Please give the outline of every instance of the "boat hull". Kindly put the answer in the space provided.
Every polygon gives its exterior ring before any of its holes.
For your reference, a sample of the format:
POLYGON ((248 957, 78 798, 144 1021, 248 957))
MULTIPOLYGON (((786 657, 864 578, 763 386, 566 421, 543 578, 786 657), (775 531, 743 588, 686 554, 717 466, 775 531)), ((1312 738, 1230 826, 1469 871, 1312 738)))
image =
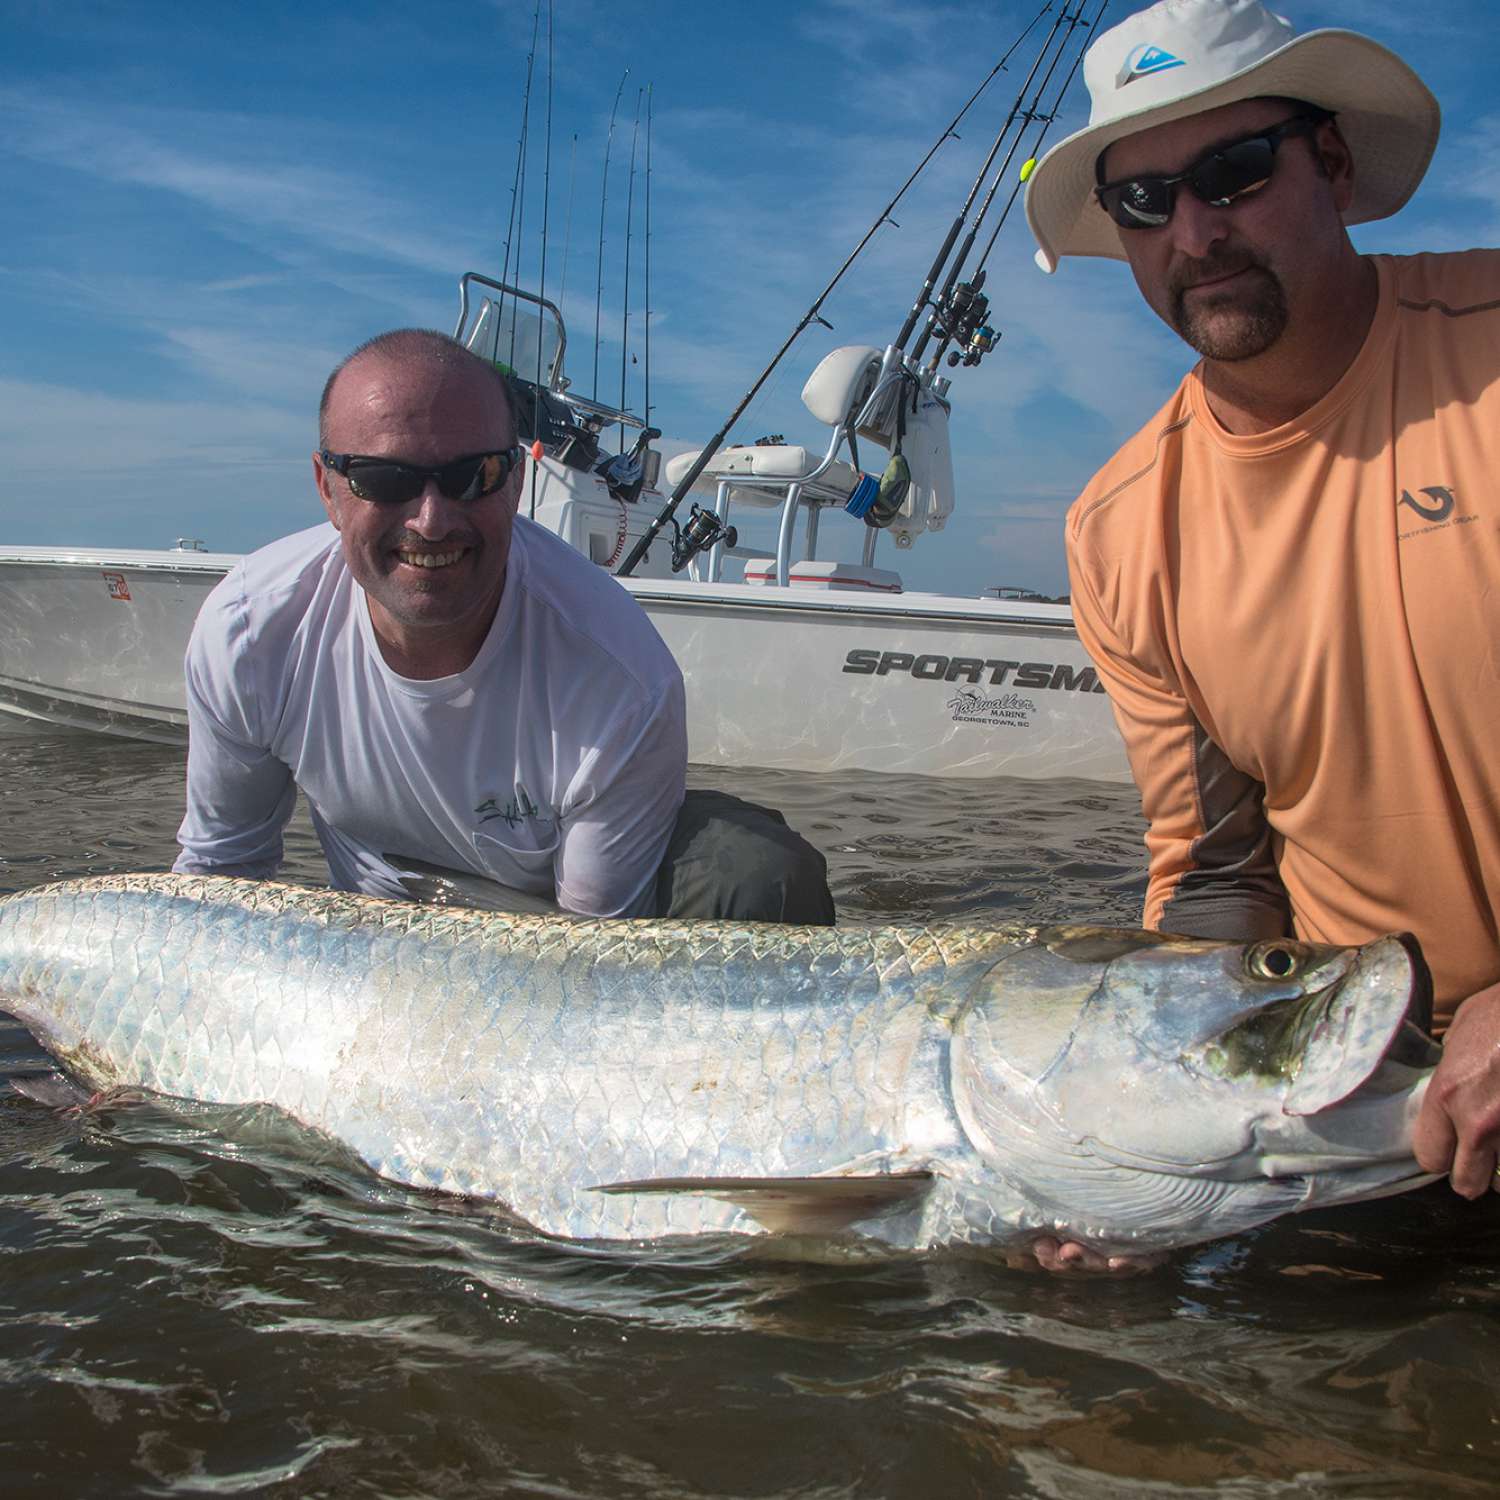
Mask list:
POLYGON ((688 687, 690 757, 697 763, 828 771, 857 769, 932 776, 1128 779, 1128 767, 1106 696, 1063 606, 1022 606, 910 593, 892 597, 845 596, 790 587, 630 582, 630 587, 681 664, 688 687))
MULTIPOLYGON (((1129 779, 1124 753, 1102 690, 1064 607, 918 594, 866 598, 811 589, 624 579, 673 651, 688 682, 689 754, 694 763, 828 772, 856 769, 929 776, 1129 779)), ((187 738, 182 661, 192 624, 205 597, 236 559, 232 554, 11 548, 0 554, 0 711, 72 728, 174 743, 187 738)))

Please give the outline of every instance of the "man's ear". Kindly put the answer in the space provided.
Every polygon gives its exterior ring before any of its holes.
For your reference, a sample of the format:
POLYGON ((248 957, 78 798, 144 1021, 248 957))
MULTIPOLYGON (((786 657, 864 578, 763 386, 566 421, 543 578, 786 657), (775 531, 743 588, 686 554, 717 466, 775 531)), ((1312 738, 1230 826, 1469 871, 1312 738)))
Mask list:
POLYGON ((522 459, 508 477, 505 488, 510 492, 509 498, 513 511, 518 511, 524 487, 527 463, 531 456, 529 449, 525 449, 522 459))
POLYGON ((332 481, 330 473, 323 461, 319 452, 312 454, 312 460, 316 487, 329 521, 337 529, 341 529, 337 505, 332 490, 332 481))
POLYGON ((1352 154, 1336 120, 1328 120, 1319 125, 1312 138, 1312 144, 1321 171, 1329 180, 1333 189, 1335 204, 1341 214, 1347 212, 1353 200, 1355 167, 1352 154))

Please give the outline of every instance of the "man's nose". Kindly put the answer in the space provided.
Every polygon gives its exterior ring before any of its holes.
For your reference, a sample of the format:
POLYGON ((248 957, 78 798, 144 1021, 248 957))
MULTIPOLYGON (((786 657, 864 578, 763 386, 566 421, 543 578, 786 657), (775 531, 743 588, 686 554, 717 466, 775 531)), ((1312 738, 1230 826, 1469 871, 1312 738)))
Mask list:
POLYGON ((1214 247, 1228 236, 1230 229, 1229 217, 1233 210, 1230 206, 1217 207, 1202 200, 1184 188, 1179 188, 1175 201, 1170 226, 1174 248, 1182 255, 1194 259, 1205 259, 1214 247))
POLYGON ((459 528, 461 524, 462 504, 445 496, 439 488, 435 478, 429 477, 416 503, 415 509, 406 517, 406 527, 428 540, 439 540, 459 528))

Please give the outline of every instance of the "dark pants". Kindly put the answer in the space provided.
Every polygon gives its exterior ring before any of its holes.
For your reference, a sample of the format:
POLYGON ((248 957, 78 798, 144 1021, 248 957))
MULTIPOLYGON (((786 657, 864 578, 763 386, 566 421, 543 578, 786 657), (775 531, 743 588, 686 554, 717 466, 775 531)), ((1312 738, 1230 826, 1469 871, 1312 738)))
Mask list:
POLYGON ((688 790, 657 879, 657 916, 709 919, 713 918, 812 925, 833 925, 836 917, 823 855, 788 826, 780 813, 715 790, 688 790))

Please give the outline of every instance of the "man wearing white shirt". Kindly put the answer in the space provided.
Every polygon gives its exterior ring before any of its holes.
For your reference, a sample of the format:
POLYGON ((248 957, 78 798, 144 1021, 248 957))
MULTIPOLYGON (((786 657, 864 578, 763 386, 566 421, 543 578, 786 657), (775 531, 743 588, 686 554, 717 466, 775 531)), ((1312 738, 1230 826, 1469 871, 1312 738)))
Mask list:
POLYGON ((243 559, 209 597, 194 629, 187 660, 190 749, 179 871, 271 876, 282 859, 282 834, 301 786, 337 887, 402 897, 407 861, 479 876, 582 915, 683 915, 828 922, 834 917, 821 857, 771 813, 696 793, 683 816, 686 745, 683 681, 675 662, 640 608, 615 581, 544 528, 516 515, 524 469, 504 377, 444 334, 401 329, 362 346, 332 374, 324 393, 314 476, 330 524, 283 539, 243 559))

